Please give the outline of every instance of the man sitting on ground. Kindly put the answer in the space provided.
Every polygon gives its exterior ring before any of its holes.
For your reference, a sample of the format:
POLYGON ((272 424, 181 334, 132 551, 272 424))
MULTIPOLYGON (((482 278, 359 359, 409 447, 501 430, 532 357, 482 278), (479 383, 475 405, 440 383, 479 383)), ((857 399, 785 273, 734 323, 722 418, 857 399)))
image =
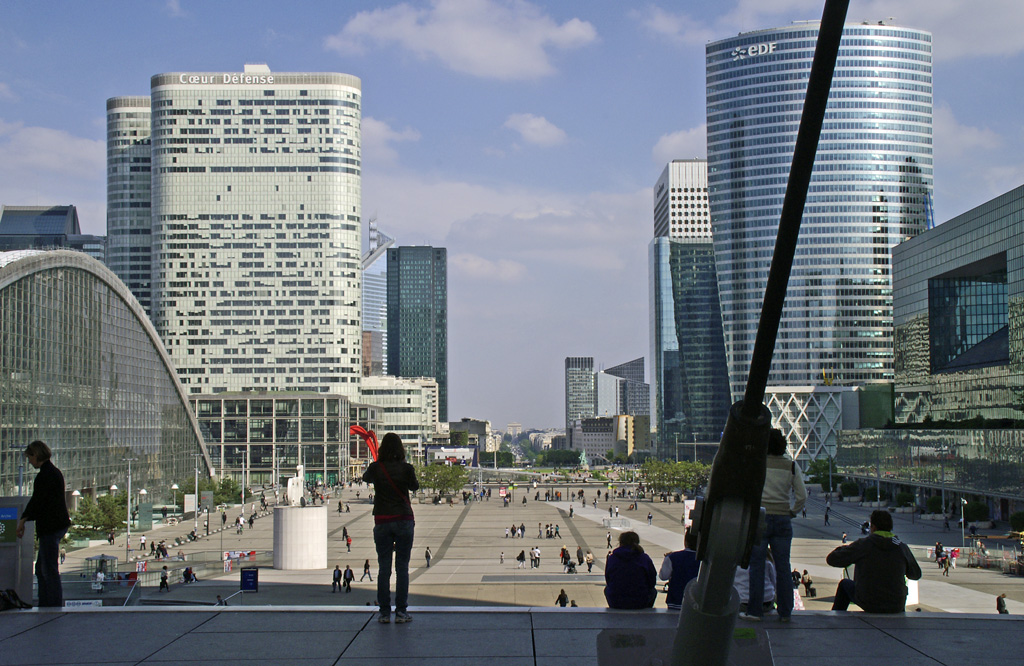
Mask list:
POLYGON ((832 567, 843 567, 855 565, 854 578, 840 580, 832 610, 846 611, 851 601, 870 613, 902 613, 905 609, 908 591, 904 579, 918 580, 923 576, 920 567, 907 545, 903 543, 892 533, 893 517, 885 510, 875 510, 870 517, 871 534, 850 544, 838 547, 827 556, 826 561, 832 567))

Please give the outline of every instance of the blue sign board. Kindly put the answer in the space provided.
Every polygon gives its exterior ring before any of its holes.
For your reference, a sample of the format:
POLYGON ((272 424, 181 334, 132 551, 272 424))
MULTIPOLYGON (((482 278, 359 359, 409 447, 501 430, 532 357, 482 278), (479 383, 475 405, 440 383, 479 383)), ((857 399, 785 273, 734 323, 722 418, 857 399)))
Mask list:
POLYGON ((244 592, 258 592, 258 567, 245 567, 241 569, 241 576, 240 589, 244 592))

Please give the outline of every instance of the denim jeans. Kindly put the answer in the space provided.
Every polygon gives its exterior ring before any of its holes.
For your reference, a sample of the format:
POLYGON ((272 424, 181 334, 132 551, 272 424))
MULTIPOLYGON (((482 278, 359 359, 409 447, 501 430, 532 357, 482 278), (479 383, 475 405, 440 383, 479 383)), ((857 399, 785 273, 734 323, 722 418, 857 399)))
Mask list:
POLYGON ((378 560, 377 599, 381 614, 391 614, 390 584, 392 569, 392 557, 393 555, 396 580, 395 611, 405 612, 408 606, 409 566, 414 536, 414 521, 388 521, 374 526, 374 539, 378 560))
POLYGON ((67 530, 57 530, 59 531, 46 534, 38 534, 39 546, 36 565, 36 574, 38 586, 38 607, 63 607, 62 587, 58 562, 59 558, 60 542, 67 530))
POLYGON ((789 617, 792 613, 794 602, 790 562, 791 543, 793 534, 790 515, 767 515, 765 532, 760 544, 755 544, 752 550, 749 568, 749 597, 747 609, 748 614, 760 617, 763 613, 765 565, 769 547, 773 557, 776 574, 775 588, 776 592, 776 605, 780 617, 789 617))
POLYGON ((835 596, 832 610, 839 611, 847 611, 851 602, 855 603, 855 584, 852 579, 844 578, 839 582, 835 596))

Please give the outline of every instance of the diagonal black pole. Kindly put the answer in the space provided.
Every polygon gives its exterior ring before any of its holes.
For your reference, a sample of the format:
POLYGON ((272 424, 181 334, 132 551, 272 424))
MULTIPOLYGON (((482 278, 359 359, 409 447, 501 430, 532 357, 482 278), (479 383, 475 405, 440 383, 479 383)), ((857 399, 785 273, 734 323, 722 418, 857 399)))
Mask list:
POLYGON ((672 653, 672 666, 726 666, 740 601, 733 587, 736 566, 747 565, 755 538, 759 538, 764 520, 760 502, 765 477, 766 449, 771 416, 763 401, 808 189, 848 6, 850 0, 826 0, 781 215, 777 239, 764 297, 744 399, 732 406, 714 463, 705 498, 699 499, 692 515, 700 564, 699 576, 686 587, 672 653))

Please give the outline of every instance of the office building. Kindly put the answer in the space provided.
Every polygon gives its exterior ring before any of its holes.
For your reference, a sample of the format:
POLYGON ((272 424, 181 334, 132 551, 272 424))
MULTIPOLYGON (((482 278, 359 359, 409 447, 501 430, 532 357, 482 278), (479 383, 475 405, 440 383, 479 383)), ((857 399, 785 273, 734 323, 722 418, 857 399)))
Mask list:
POLYGON ((381 424, 380 438, 386 432, 393 432, 401 436, 409 460, 423 462, 424 446, 431 442, 437 430, 438 418, 438 383, 432 378, 401 378, 390 376, 369 376, 362 379, 361 400, 364 404, 373 405, 379 408, 381 424))
POLYGON ((59 206, 0 206, 0 251, 9 251, 33 249, 69 249, 83 252, 105 264, 106 255, 106 237, 94 235, 82 234, 76 206, 70 205, 59 206))
POLYGON ((992 517, 1005 520, 1013 512, 1024 510, 1024 305, 1024 189, 1021 185, 894 248, 895 324, 895 427, 840 432, 838 458, 841 471, 868 485, 879 485, 886 489, 910 489, 923 499, 923 494, 943 496, 945 505, 959 506, 959 498, 987 502, 992 517))
POLYGON ((108 266, 128 287, 148 314, 151 307, 152 251, 151 177, 151 106, 149 96, 123 96, 107 99, 107 210, 108 266))
POLYGON ((595 416, 596 391, 595 386, 594 363, 593 357, 565 357, 565 418, 567 435, 573 426, 574 422, 582 418, 587 418, 595 416))
POLYGON ((718 441, 729 407, 729 400, 721 314, 708 204, 706 160, 672 160, 664 169, 655 186, 654 195, 655 236, 649 247, 649 270, 651 353, 650 417, 656 427, 659 456, 672 458, 679 443, 718 441))
POLYGON ((370 219, 369 224, 369 248, 362 258, 362 320, 363 342, 362 352, 363 376, 387 375, 387 281, 385 252, 396 241, 379 230, 375 219, 370 219))
MULTIPOLYGON (((847 24, 844 29, 771 366, 768 386, 852 385, 893 379, 891 248, 926 229, 932 184, 932 36, 925 31, 880 23, 847 24)), ((744 391, 818 31, 818 22, 801 22, 788 26, 744 33, 706 45, 708 192, 731 393, 735 401, 744 391)))
POLYGON ((174 368, 145 312, 123 283, 101 263, 81 252, 26 250, 0 253, 0 423, 0 496, 29 495, 34 474, 22 454, 27 443, 40 438, 53 450, 53 460, 65 475, 65 499, 71 507, 73 492, 92 497, 108 493, 112 484, 126 491, 131 458, 131 484, 135 494, 145 488, 149 502, 172 503, 171 485, 193 479, 196 472, 208 477, 210 467, 198 425, 175 375, 174 368))
POLYGON ((358 398, 361 363, 360 289, 361 209, 360 80, 351 75, 332 73, 276 73, 264 65, 246 65, 244 72, 158 74, 151 79, 151 192, 153 255, 153 319, 188 394, 272 390, 309 391, 358 398))
POLYGON ((248 487, 286 484, 286 479, 297 475, 297 466, 303 465, 304 482, 332 485, 346 482, 353 477, 347 474, 350 462, 350 402, 345 396, 307 392, 246 392, 195 395, 190 397, 217 478, 229 477, 248 487))
POLYGON ((387 249, 387 286, 388 374, 399 377, 433 377, 438 383, 438 420, 448 421, 447 342, 447 262, 446 249, 427 246, 406 246, 387 249))
POLYGON ((492 434, 490 421, 467 418, 463 418, 457 422, 449 422, 449 428, 450 442, 452 446, 475 446, 481 451, 498 451, 499 447, 495 447, 491 444, 492 434))
POLYGON ((636 416, 650 414, 650 387, 645 381, 645 367, 644 358, 640 357, 631 361, 608 368, 604 370, 605 374, 624 380, 620 385, 620 410, 616 413, 636 416))

